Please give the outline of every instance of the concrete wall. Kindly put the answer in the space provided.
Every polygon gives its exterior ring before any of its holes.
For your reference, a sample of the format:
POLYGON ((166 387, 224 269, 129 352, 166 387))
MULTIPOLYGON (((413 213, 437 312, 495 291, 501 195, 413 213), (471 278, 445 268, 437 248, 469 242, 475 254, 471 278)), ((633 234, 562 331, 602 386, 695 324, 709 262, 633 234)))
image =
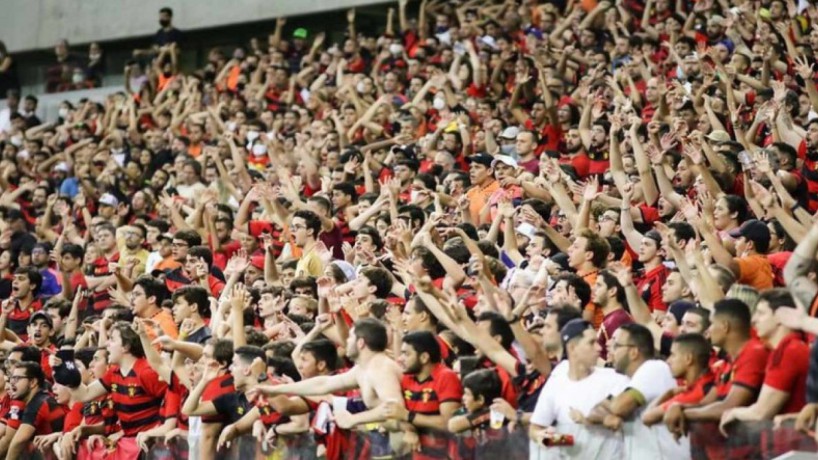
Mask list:
MULTIPOLYGON (((60 38, 67 38, 72 45, 86 43, 152 35, 158 28, 158 10, 165 5, 174 9, 174 24, 181 30, 203 29, 220 26, 314 13, 346 9, 350 7, 388 3, 383 0, 0 0, 4 14, 0 14, 0 40, 4 41, 11 52, 29 51, 52 47, 60 38)), ((338 21, 345 21, 343 14, 339 11, 338 21)))

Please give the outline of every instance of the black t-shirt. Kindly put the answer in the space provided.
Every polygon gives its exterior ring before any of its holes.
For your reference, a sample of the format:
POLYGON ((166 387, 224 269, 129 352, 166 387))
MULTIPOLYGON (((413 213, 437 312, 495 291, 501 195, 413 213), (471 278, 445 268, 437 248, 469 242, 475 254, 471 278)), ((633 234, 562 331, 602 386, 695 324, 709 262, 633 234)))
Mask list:
POLYGON ((179 44, 182 39, 182 32, 176 28, 172 28, 167 31, 163 29, 165 28, 160 28, 156 33, 154 39, 154 43, 159 46, 163 46, 171 43, 175 43, 179 44))
POLYGON ((225 424, 231 424, 236 422, 250 410, 250 405, 244 393, 236 391, 237 392, 228 393, 213 399, 214 406, 220 416, 224 417, 225 421, 225 424))
POLYGON ((212 332, 207 326, 203 326, 188 336, 185 341, 198 344, 203 345, 212 337, 212 332))

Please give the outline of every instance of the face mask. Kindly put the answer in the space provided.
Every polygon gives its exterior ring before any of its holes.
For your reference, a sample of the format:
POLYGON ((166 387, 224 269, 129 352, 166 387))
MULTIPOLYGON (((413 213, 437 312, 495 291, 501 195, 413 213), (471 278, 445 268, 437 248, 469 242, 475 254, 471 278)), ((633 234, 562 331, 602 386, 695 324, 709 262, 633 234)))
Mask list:
POLYGON ((438 111, 439 111, 443 110, 446 106, 445 100, 441 98, 435 98, 433 101, 433 108, 438 111))
POLYGON ((254 141, 259 138, 259 132, 257 131, 248 131, 246 137, 249 143, 251 143, 254 141))
POLYGON ((72 82, 76 84, 82 83, 84 80, 84 75, 81 73, 74 73, 72 78, 72 82))
POLYGON ((393 55, 397 56, 400 55, 403 51, 403 46, 399 44, 394 43, 389 45, 389 52, 393 55))
POLYGON ((168 19, 160 19, 159 22, 160 26, 164 27, 168 27, 170 24, 170 20, 168 19))
POLYGON ((60 108, 58 112, 59 117, 64 119, 68 117, 69 113, 69 111, 67 108, 63 107, 64 108, 60 108))
POLYGON ((421 192, 413 189, 413 190, 410 191, 410 202, 415 202, 419 200, 421 195, 421 192))
POLYGON ((508 156, 512 156, 512 157, 516 155, 516 149, 515 145, 501 145, 500 147, 501 153, 508 156))
POLYGON ((18 147, 22 146, 23 142, 23 139, 21 135, 14 135, 16 136, 12 136, 10 140, 12 144, 18 147))
POLYGON ((254 156, 264 156, 267 152, 267 148, 265 144, 258 143, 258 144, 253 145, 252 152, 254 156))
POLYGON ((98 60, 101 56, 101 54, 97 53, 92 53, 94 54, 89 54, 89 58, 92 60, 98 60))
POLYGON ((359 94, 364 94, 366 87, 365 89, 365 85, 363 81, 357 82, 356 89, 359 94))
POLYGON ((232 121, 230 121, 226 123, 226 127, 228 130, 229 131, 234 132, 236 128, 236 122, 232 121))

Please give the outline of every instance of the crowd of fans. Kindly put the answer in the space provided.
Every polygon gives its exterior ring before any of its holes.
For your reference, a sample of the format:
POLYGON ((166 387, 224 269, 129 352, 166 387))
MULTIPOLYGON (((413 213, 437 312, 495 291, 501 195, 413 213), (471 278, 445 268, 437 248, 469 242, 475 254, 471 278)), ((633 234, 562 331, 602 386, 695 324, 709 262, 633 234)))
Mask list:
MULTIPOLYGON (((343 458, 725 458, 725 446, 745 422, 772 421, 814 437, 818 412, 818 348, 810 346, 817 331, 818 91, 814 77, 818 49, 818 6, 792 1, 667 0, 582 2, 401 0, 386 13, 385 30, 358 31, 355 10, 346 12, 347 33, 339 44, 281 17, 267 40, 210 52, 204 68, 182 72, 176 64, 185 46, 165 7, 152 49, 138 50, 125 70, 127 92, 111 94, 101 103, 62 104, 57 121, 36 119, 36 98, 12 92, 0 116, 0 300, 0 348, 6 359, 0 382, 0 455, 13 460, 36 452, 60 458, 137 458, 141 451, 163 445, 174 458, 211 459, 232 448, 234 455, 343 458)), ((0 85, 14 85, 13 60, 0 43, 0 85)), ((64 42, 56 50, 64 69, 72 60, 64 42)), ((786 438, 765 443, 786 451, 786 438)))

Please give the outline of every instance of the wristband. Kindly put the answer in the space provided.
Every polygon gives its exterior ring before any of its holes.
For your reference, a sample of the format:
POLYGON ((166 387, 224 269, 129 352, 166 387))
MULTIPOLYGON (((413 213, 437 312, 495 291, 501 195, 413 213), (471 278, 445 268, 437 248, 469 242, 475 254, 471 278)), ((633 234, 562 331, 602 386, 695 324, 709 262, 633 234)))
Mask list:
POLYGON ((413 424, 415 418, 417 414, 417 413, 413 411, 409 411, 407 415, 407 421, 409 424, 413 424))
POLYGON ((516 412, 516 420, 514 420, 518 423, 521 423, 524 413, 521 409, 518 409, 516 412))

